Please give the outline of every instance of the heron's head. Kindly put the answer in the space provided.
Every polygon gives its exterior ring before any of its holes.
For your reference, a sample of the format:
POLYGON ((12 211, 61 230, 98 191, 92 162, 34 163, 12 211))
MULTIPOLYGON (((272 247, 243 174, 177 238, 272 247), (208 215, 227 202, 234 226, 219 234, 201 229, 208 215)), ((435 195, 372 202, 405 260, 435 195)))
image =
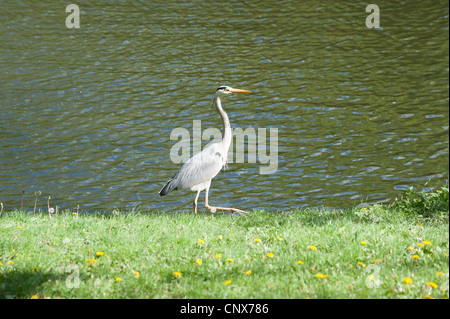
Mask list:
POLYGON ((251 92, 247 90, 237 89, 227 86, 221 86, 216 90, 216 94, 223 95, 227 95, 233 93, 251 93, 251 92))

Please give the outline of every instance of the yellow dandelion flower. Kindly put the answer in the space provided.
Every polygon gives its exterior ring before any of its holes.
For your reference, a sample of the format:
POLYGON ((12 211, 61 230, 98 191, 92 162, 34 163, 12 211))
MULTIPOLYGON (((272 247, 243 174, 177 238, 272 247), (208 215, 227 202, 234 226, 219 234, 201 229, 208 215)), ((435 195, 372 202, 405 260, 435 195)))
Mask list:
POLYGON ((327 276, 327 275, 319 273, 318 272, 315 276, 315 277, 320 278, 326 278, 327 276))
POLYGON ((410 251, 414 250, 414 247, 413 246, 409 246, 408 249, 410 251))
POLYGON ((29 299, 39 299, 39 296, 36 294, 30 297, 32 298, 29 299))
POLYGON ((99 256, 103 256, 104 254, 104 252, 99 251, 95 253, 97 254, 95 255, 99 256))
POLYGON ((225 285, 230 285, 231 284, 231 280, 226 280, 225 283, 225 285))
POLYGON ((436 190, 437 193, 442 193, 442 191, 440 190, 436 190))
POLYGON ((8 264, 13 265, 14 263, 14 261, 8 261, 8 264))
POLYGON ((438 285, 436 283, 432 282, 427 282, 424 284, 435 289, 439 288, 438 287, 438 285))
POLYGON ((22 227, 21 226, 17 226, 18 229, 22 229, 22 227))
POLYGON ((114 279, 118 282, 121 282, 122 280, 122 278, 121 277, 117 277, 114 279))
POLYGON ((222 257, 221 254, 216 254, 215 258, 216 257, 217 258, 221 258, 222 257))
POLYGON ((234 262, 234 260, 230 258, 227 258, 226 261, 230 262, 234 262))
POLYGON ((360 244, 363 245, 367 245, 367 242, 365 241, 361 241, 360 244))
POLYGON ((420 247, 424 247, 424 244, 420 243, 416 244, 420 247))
POLYGON ((284 239, 280 236, 279 235, 278 240, 282 241, 284 239))
POLYGON ((223 239, 223 236, 222 235, 218 235, 218 239, 221 240, 223 239))
POLYGON ((138 278, 140 275, 141 274, 137 271, 135 272, 134 273, 135 278, 138 278))
POLYGON ((434 299, 432 296, 426 295, 423 297, 426 299, 434 299))
POLYGON ((87 249, 87 252, 90 253, 92 251, 89 249, 87 249))
POLYGON ((406 276, 403 280, 404 283, 407 284, 412 284, 413 282, 413 280, 411 278, 407 277, 406 276))
POLYGON ((297 261, 296 264, 301 265, 305 264, 304 263, 303 261, 297 261))
POLYGON ((196 261, 195 259, 195 263, 199 264, 197 265, 202 265, 202 260, 197 259, 196 261))
POLYGON ((4 264, 0 262, 0 266, 2 266, 4 264))
POLYGON ((38 267, 33 267, 33 270, 38 270, 40 268, 38 267))
POLYGON ((267 255, 269 258, 273 258, 274 256, 274 254, 270 252, 271 253, 267 253, 267 255))
POLYGON ((414 255, 413 254, 412 259, 418 259, 419 257, 419 255, 414 255))
POLYGON ((378 264, 382 261, 379 259, 375 259, 370 262, 373 264, 378 264))
POLYGON ((444 253, 445 258, 446 257, 449 257, 449 254, 448 253, 444 253))
POLYGON ((443 272, 437 272, 438 277, 439 276, 442 276, 443 274, 443 272))
POLYGON ((246 275, 249 275, 253 273, 251 272, 253 271, 249 270, 243 273, 246 275))
POLYGON ((181 272, 175 272, 173 273, 175 277, 180 277, 181 276, 181 272))
POLYGON ((360 262, 359 262, 356 264, 363 267, 367 267, 366 266, 364 263, 360 262))
POLYGON ((370 279, 368 280, 374 281, 375 280, 375 276, 374 275, 370 275, 368 278, 370 279))
POLYGON ((317 250, 316 246, 312 245, 309 245, 308 248, 313 251, 316 250, 317 250))
POLYGON ((261 240, 262 239, 258 238, 253 239, 256 241, 254 242, 261 242, 261 240))
POLYGON ((204 242, 204 240, 200 239, 199 238, 198 243, 203 244, 204 242))
POLYGON ((94 263, 98 262, 94 259, 87 259, 87 261, 85 262, 90 263, 94 263))
POLYGON ((430 241, 426 240, 422 243, 425 245, 431 245, 432 243, 430 241))

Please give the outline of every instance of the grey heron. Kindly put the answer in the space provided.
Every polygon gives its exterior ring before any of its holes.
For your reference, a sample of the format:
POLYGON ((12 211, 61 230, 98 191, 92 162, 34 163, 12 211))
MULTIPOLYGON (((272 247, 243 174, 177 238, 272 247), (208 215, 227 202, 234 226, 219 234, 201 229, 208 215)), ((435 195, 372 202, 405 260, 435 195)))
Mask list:
POLYGON ((168 195, 172 190, 188 188, 192 191, 197 192, 193 205, 195 214, 197 211, 197 202, 200 192, 205 190, 205 207, 213 213, 217 210, 227 211, 242 214, 247 212, 239 209, 228 207, 218 207, 210 206, 208 202, 208 195, 212 179, 221 171, 222 167, 226 164, 228 153, 232 138, 231 125, 227 113, 223 110, 220 97, 234 93, 250 93, 250 91, 224 86, 220 86, 216 91, 214 99, 214 104, 223 121, 224 130, 221 141, 211 144, 185 162, 181 167, 165 184, 159 192, 160 196, 168 195))

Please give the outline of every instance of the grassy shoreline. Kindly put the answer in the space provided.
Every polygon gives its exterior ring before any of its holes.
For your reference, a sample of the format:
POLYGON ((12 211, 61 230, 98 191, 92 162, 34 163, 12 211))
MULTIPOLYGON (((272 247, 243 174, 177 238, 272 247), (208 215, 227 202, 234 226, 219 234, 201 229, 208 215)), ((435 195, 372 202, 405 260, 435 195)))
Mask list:
POLYGON ((449 280, 449 257, 448 186, 439 193, 419 194, 411 192, 394 204, 387 206, 379 205, 335 211, 323 210, 301 210, 288 213, 255 211, 245 216, 240 216, 182 213, 147 213, 81 214, 77 217, 72 211, 61 212, 50 220, 48 214, 35 215, 16 211, 4 211, 0 219, 0 298, 448 298, 449 280))

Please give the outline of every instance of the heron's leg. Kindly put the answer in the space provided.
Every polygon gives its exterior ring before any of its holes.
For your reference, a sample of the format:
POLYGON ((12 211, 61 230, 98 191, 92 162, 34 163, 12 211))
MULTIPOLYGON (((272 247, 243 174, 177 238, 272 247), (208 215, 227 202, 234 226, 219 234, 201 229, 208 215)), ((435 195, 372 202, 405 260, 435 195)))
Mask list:
POLYGON ((194 201, 193 205, 194 209, 194 213, 197 214, 197 201, 200 193, 200 189, 198 192, 197 190, 197 194, 194 201))
POLYGON ((214 212, 217 210, 231 211, 234 213, 244 214, 248 212, 241 210, 235 208, 225 207, 217 207, 211 206, 208 204, 208 200, 209 186, 205 191, 205 207, 213 212, 214 212))

